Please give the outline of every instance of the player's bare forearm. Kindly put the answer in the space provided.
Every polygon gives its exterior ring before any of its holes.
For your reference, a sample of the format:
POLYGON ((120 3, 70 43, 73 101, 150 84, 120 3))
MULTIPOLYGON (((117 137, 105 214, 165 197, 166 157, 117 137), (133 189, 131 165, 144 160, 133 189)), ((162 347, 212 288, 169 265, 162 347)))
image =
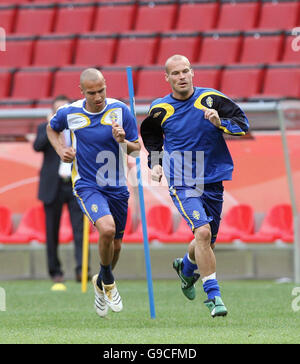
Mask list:
POLYGON ((57 153, 59 154, 58 151, 61 146, 60 135, 60 133, 52 129, 50 125, 48 124, 46 129, 48 138, 49 141, 57 153))
POLYGON ((127 141, 125 138, 124 142, 126 145, 126 150, 127 154, 129 154, 136 153, 140 151, 141 147, 140 143, 137 141, 138 142, 133 142, 127 141))
POLYGON ((112 134, 115 140, 120 144, 125 144, 126 149, 126 153, 129 154, 136 152, 139 152, 141 148, 140 144, 138 141, 134 142, 129 141, 125 139, 126 134, 124 129, 119 125, 115 122, 113 120, 112 125, 112 134))
POLYGON ((151 178, 153 181, 160 182, 162 178, 162 166, 158 164, 156 166, 155 164, 151 170, 151 178))
POLYGON ((49 141, 63 162, 70 163, 72 162, 75 157, 76 153, 76 152, 73 147, 67 147, 62 140, 60 133, 52 129, 50 125, 48 123, 47 128, 47 134, 49 141))
POLYGON ((211 123, 217 127, 220 127, 221 123, 221 121, 218 113, 217 110, 213 109, 207 109, 204 111, 204 115, 205 119, 208 119, 211 123))

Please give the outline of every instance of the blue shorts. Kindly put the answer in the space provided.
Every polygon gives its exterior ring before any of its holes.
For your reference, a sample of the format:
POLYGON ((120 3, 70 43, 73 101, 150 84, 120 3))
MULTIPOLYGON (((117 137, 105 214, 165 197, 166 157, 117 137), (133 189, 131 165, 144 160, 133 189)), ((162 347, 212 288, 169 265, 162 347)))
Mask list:
POLYGON ((87 187, 74 190, 74 194, 77 198, 77 200, 83 212, 89 219, 93 224, 100 218, 106 215, 112 215, 115 223, 116 232, 115 239, 121 239, 123 236, 126 224, 128 207, 129 192, 123 190, 119 192, 105 191, 101 191, 96 188, 87 187))
POLYGON ((197 228, 206 224, 210 224, 212 235, 211 243, 213 244, 216 240, 217 235, 219 228, 223 203, 223 192, 224 190, 222 182, 217 182, 204 185, 204 190, 200 191, 196 191, 195 189, 182 187, 170 187, 170 194, 175 205, 193 232, 197 228))

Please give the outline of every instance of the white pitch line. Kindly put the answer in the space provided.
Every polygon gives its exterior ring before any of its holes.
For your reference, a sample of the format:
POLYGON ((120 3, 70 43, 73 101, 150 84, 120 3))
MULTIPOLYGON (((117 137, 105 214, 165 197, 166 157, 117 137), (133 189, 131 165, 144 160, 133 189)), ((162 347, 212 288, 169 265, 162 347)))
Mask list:
POLYGON ((12 190, 23 186, 29 184, 40 181, 38 176, 34 176, 36 177, 32 177, 15 182, 12 183, 4 186, 0 188, 0 194, 2 194, 10 190, 12 190))

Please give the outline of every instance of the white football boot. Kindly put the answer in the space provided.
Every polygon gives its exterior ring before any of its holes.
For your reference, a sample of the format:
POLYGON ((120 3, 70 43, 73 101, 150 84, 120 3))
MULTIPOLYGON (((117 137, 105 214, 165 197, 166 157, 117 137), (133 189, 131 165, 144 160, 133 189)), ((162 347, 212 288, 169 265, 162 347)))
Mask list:
POLYGON ((94 306, 96 310, 96 312, 100 317, 104 317, 107 315, 108 311, 108 306, 106 303, 104 293, 98 286, 97 283, 98 274, 96 275, 94 275, 92 279, 92 282, 94 286, 95 298, 94 306))
POLYGON ((113 312, 120 312, 123 308, 122 300, 116 286, 116 285, 115 281, 113 284, 105 285, 102 280, 103 291, 104 293, 104 299, 107 305, 107 306, 111 308, 113 312))

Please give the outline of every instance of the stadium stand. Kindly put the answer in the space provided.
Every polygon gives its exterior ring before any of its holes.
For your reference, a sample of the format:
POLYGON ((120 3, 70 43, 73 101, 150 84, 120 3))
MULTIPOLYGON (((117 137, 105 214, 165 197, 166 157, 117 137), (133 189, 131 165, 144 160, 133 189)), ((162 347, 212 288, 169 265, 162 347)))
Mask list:
POLYGON ((179 4, 179 10, 175 28, 178 31, 206 31, 215 28, 217 20, 218 14, 219 5, 217 1, 198 1, 196 0, 192 2, 188 1, 181 1, 179 4))
POLYGON ((177 230, 172 233, 168 235, 163 235, 159 237, 159 241, 163 243, 184 243, 192 241, 194 238, 194 236, 190 228, 187 224, 185 220, 186 219, 181 218, 177 230))
POLYGON ((279 61, 283 51, 283 32, 279 31, 269 32, 262 32, 252 31, 250 32, 245 32, 244 37, 243 46, 241 54, 240 63, 252 64, 257 63, 265 64, 279 61))
POLYGON ((162 97, 164 95, 169 93, 169 88, 168 84, 162 76, 163 70, 162 66, 151 66, 145 67, 138 72, 137 76, 137 80, 136 85, 137 83, 136 94, 136 101, 141 103, 146 102, 151 102, 154 98, 158 97, 162 97))
POLYGON ((200 43, 201 39, 199 32, 183 32, 179 31, 175 32, 173 31, 171 32, 165 32, 160 34, 160 40, 159 45, 157 51, 158 55, 156 61, 157 64, 164 65, 167 58, 175 54, 183 54, 193 63, 197 61, 197 56, 199 52, 200 43))
POLYGON ((10 69, 7 69, 3 68, 1 69, 0 70, 0 96, 1 98, 5 98, 9 96, 10 92, 12 77, 12 73, 10 69))
POLYGON ((118 46, 116 53, 116 58, 114 64, 125 66, 129 65, 134 66, 145 66, 153 64, 155 60, 157 47, 158 43, 158 38, 157 34, 153 33, 136 33, 122 33, 120 36, 118 46))
POLYGON ((221 221, 219 230, 217 238, 217 243, 226 242, 231 242, 235 239, 240 239, 245 234, 252 234, 254 231, 254 213, 253 208, 249 205, 245 204, 241 204, 232 207, 225 215, 221 221))
MULTIPOLYGON (((147 230, 149 242, 156 239, 161 240, 162 237, 168 236, 172 233, 173 229, 173 220, 172 213, 169 207, 164 205, 154 205, 148 209, 146 218, 147 222, 147 230)), ((142 224, 140 220, 136 229, 136 230, 131 233, 124 234, 123 241, 126 243, 139 243, 143 242, 143 233, 142 224)))
MULTIPOLYGON (((112 67, 105 67, 101 68, 105 77, 107 86, 107 96, 113 98, 118 98, 122 100, 128 100, 129 97, 128 92, 126 69, 123 67, 117 67, 110 66, 112 67)), ((132 69, 132 74, 134 85, 136 85, 136 69, 132 69)))
POLYGON ((33 60, 32 65, 37 66, 60 67, 66 66, 71 64, 73 59, 74 45, 75 37, 71 35, 56 35, 52 34, 48 35, 40 36, 35 45, 33 55, 33 60), (57 56, 59 53, 59 57, 57 56))
POLYGON ((30 241, 35 240, 41 242, 45 242, 45 221, 44 210, 43 206, 40 204, 30 208, 26 211, 25 211, 19 224, 15 232, 10 235, 2 236, 2 243, 19 244, 29 243, 30 241))
POLYGON ((257 24, 257 28, 262 29, 272 29, 274 30, 279 29, 288 30, 293 28, 297 26, 297 22, 299 19, 299 1, 274 1, 268 0, 262 2, 258 25, 257 24))
POLYGON ((201 49, 198 56, 196 60, 197 63, 210 64, 219 64, 226 65, 232 63, 238 62, 241 50, 242 36, 240 32, 203 32, 202 35, 202 40, 201 49))
MULTIPOLYGON (((43 206, 39 204, 28 209, 24 214, 15 232, 13 232, 12 213, 6 206, 0 206, 0 242, 8 244, 20 244, 29 243, 32 241, 36 241, 40 243, 45 243, 45 236, 46 232, 45 227, 45 218, 43 206)), ((65 206, 62 211, 60 228, 59 233, 59 242, 65 244, 73 241, 73 234, 69 212, 66 206, 65 206)))
POLYGON ((6 51, 0 53, 0 67, 20 67, 29 66, 32 61, 34 38, 33 36, 20 36, 10 35, 6 37, 6 51))
POLYGON ((68 206, 64 206, 62 212, 60 225, 59 230, 59 242, 65 244, 69 243, 74 240, 72 226, 71 224, 69 211, 67 207, 68 206))
POLYGON ((81 34, 79 33, 90 31, 92 27, 92 22, 94 14, 95 8, 93 4, 86 4, 76 3, 68 4, 64 3, 59 5, 57 10, 55 26, 53 30, 57 33, 69 33, 81 34))
MULTIPOLYGON (((13 3, 15 5, 23 4, 26 3, 30 2, 30 0, 14 0, 13 3)), ((9 2, 6 0, 1 0, 0 3, 4 3, 6 4, 9 2)))
POLYGON ((300 45, 299 37, 298 40, 289 30, 286 34, 284 46, 283 55, 281 62, 288 63, 294 63, 299 65, 300 63, 300 54, 299 50, 295 52, 295 46, 297 50, 298 49, 300 45))
POLYGON ((222 30, 232 30, 243 31, 252 29, 257 27, 260 4, 260 1, 248 1, 238 0, 236 1, 224 0, 221 1, 219 18, 217 25, 217 29, 222 30))
POLYGON ((5 3, 7 4, 1 4, 0 2, 0 22, 1 26, 5 29, 6 34, 10 34, 13 30, 13 27, 16 14, 16 8, 15 4, 11 4, 5 3))
POLYGON ((52 81, 52 72, 47 68, 41 68, 30 67, 19 69, 14 75, 13 81, 13 86, 11 96, 12 98, 31 99, 35 100, 41 98, 46 98, 50 96, 50 93, 52 81))
POLYGON ((18 9, 16 15, 14 32, 17 33, 24 34, 39 35, 46 34, 52 32, 54 23, 55 9, 54 4, 22 4, 18 9))
POLYGON ((95 20, 93 26, 93 31, 98 32, 106 32, 117 33, 126 32, 132 30, 135 21, 136 9, 135 2, 131 1, 122 3, 120 2, 114 3, 99 3, 96 11, 95 20))
POLYGON ((153 235, 152 234, 152 239, 160 239, 161 236, 171 234, 173 231, 173 219, 172 212, 169 206, 165 205, 155 205, 148 209, 147 218, 147 223, 150 227, 150 231, 153 235))
POLYGON ((8 236, 12 233, 13 229, 12 214, 12 212, 8 207, 0 205, 0 242, 2 239, 2 237, 7 236, 8 236))
POLYGON ((215 65, 208 65, 206 66, 198 63, 193 66, 194 74, 194 83, 203 87, 205 87, 219 89, 220 76, 222 71, 221 66, 215 65))
POLYGON ((79 87, 79 80, 80 74, 84 68, 76 67, 62 67, 54 73, 53 80, 53 86, 51 94, 52 98, 62 94, 67 95, 71 99, 80 99, 82 96, 79 87))
POLYGON ((264 83, 263 82, 262 92, 257 95, 254 95, 252 99, 268 99, 273 98, 277 99, 286 98, 300 98, 300 70, 299 66, 292 65, 270 64, 265 72, 264 83))
POLYGON ((228 65, 223 71, 221 75, 220 86, 220 90, 225 94, 233 99, 239 100, 245 100, 252 97, 256 95, 261 91, 264 72, 264 68, 261 66, 233 65, 228 65))
POLYGON ((117 35, 110 34, 96 33, 86 33, 81 35, 80 35, 77 41, 75 49, 74 62, 75 65, 84 66, 92 66, 109 65, 113 63, 114 61, 117 43, 117 35))
POLYGON ((256 243, 260 242, 269 243, 274 243, 278 239, 288 242, 292 241, 291 237, 293 236, 293 223, 292 210, 291 205, 287 204, 278 204, 280 205, 273 206, 268 212, 259 230, 253 234, 244 234, 241 238, 243 242, 250 243, 256 243))
POLYGON ((163 1, 159 2, 147 1, 141 1, 138 6, 136 15, 136 19, 134 29, 136 31, 160 32, 169 30, 174 29, 176 19, 177 9, 177 3, 174 1, 163 1))

